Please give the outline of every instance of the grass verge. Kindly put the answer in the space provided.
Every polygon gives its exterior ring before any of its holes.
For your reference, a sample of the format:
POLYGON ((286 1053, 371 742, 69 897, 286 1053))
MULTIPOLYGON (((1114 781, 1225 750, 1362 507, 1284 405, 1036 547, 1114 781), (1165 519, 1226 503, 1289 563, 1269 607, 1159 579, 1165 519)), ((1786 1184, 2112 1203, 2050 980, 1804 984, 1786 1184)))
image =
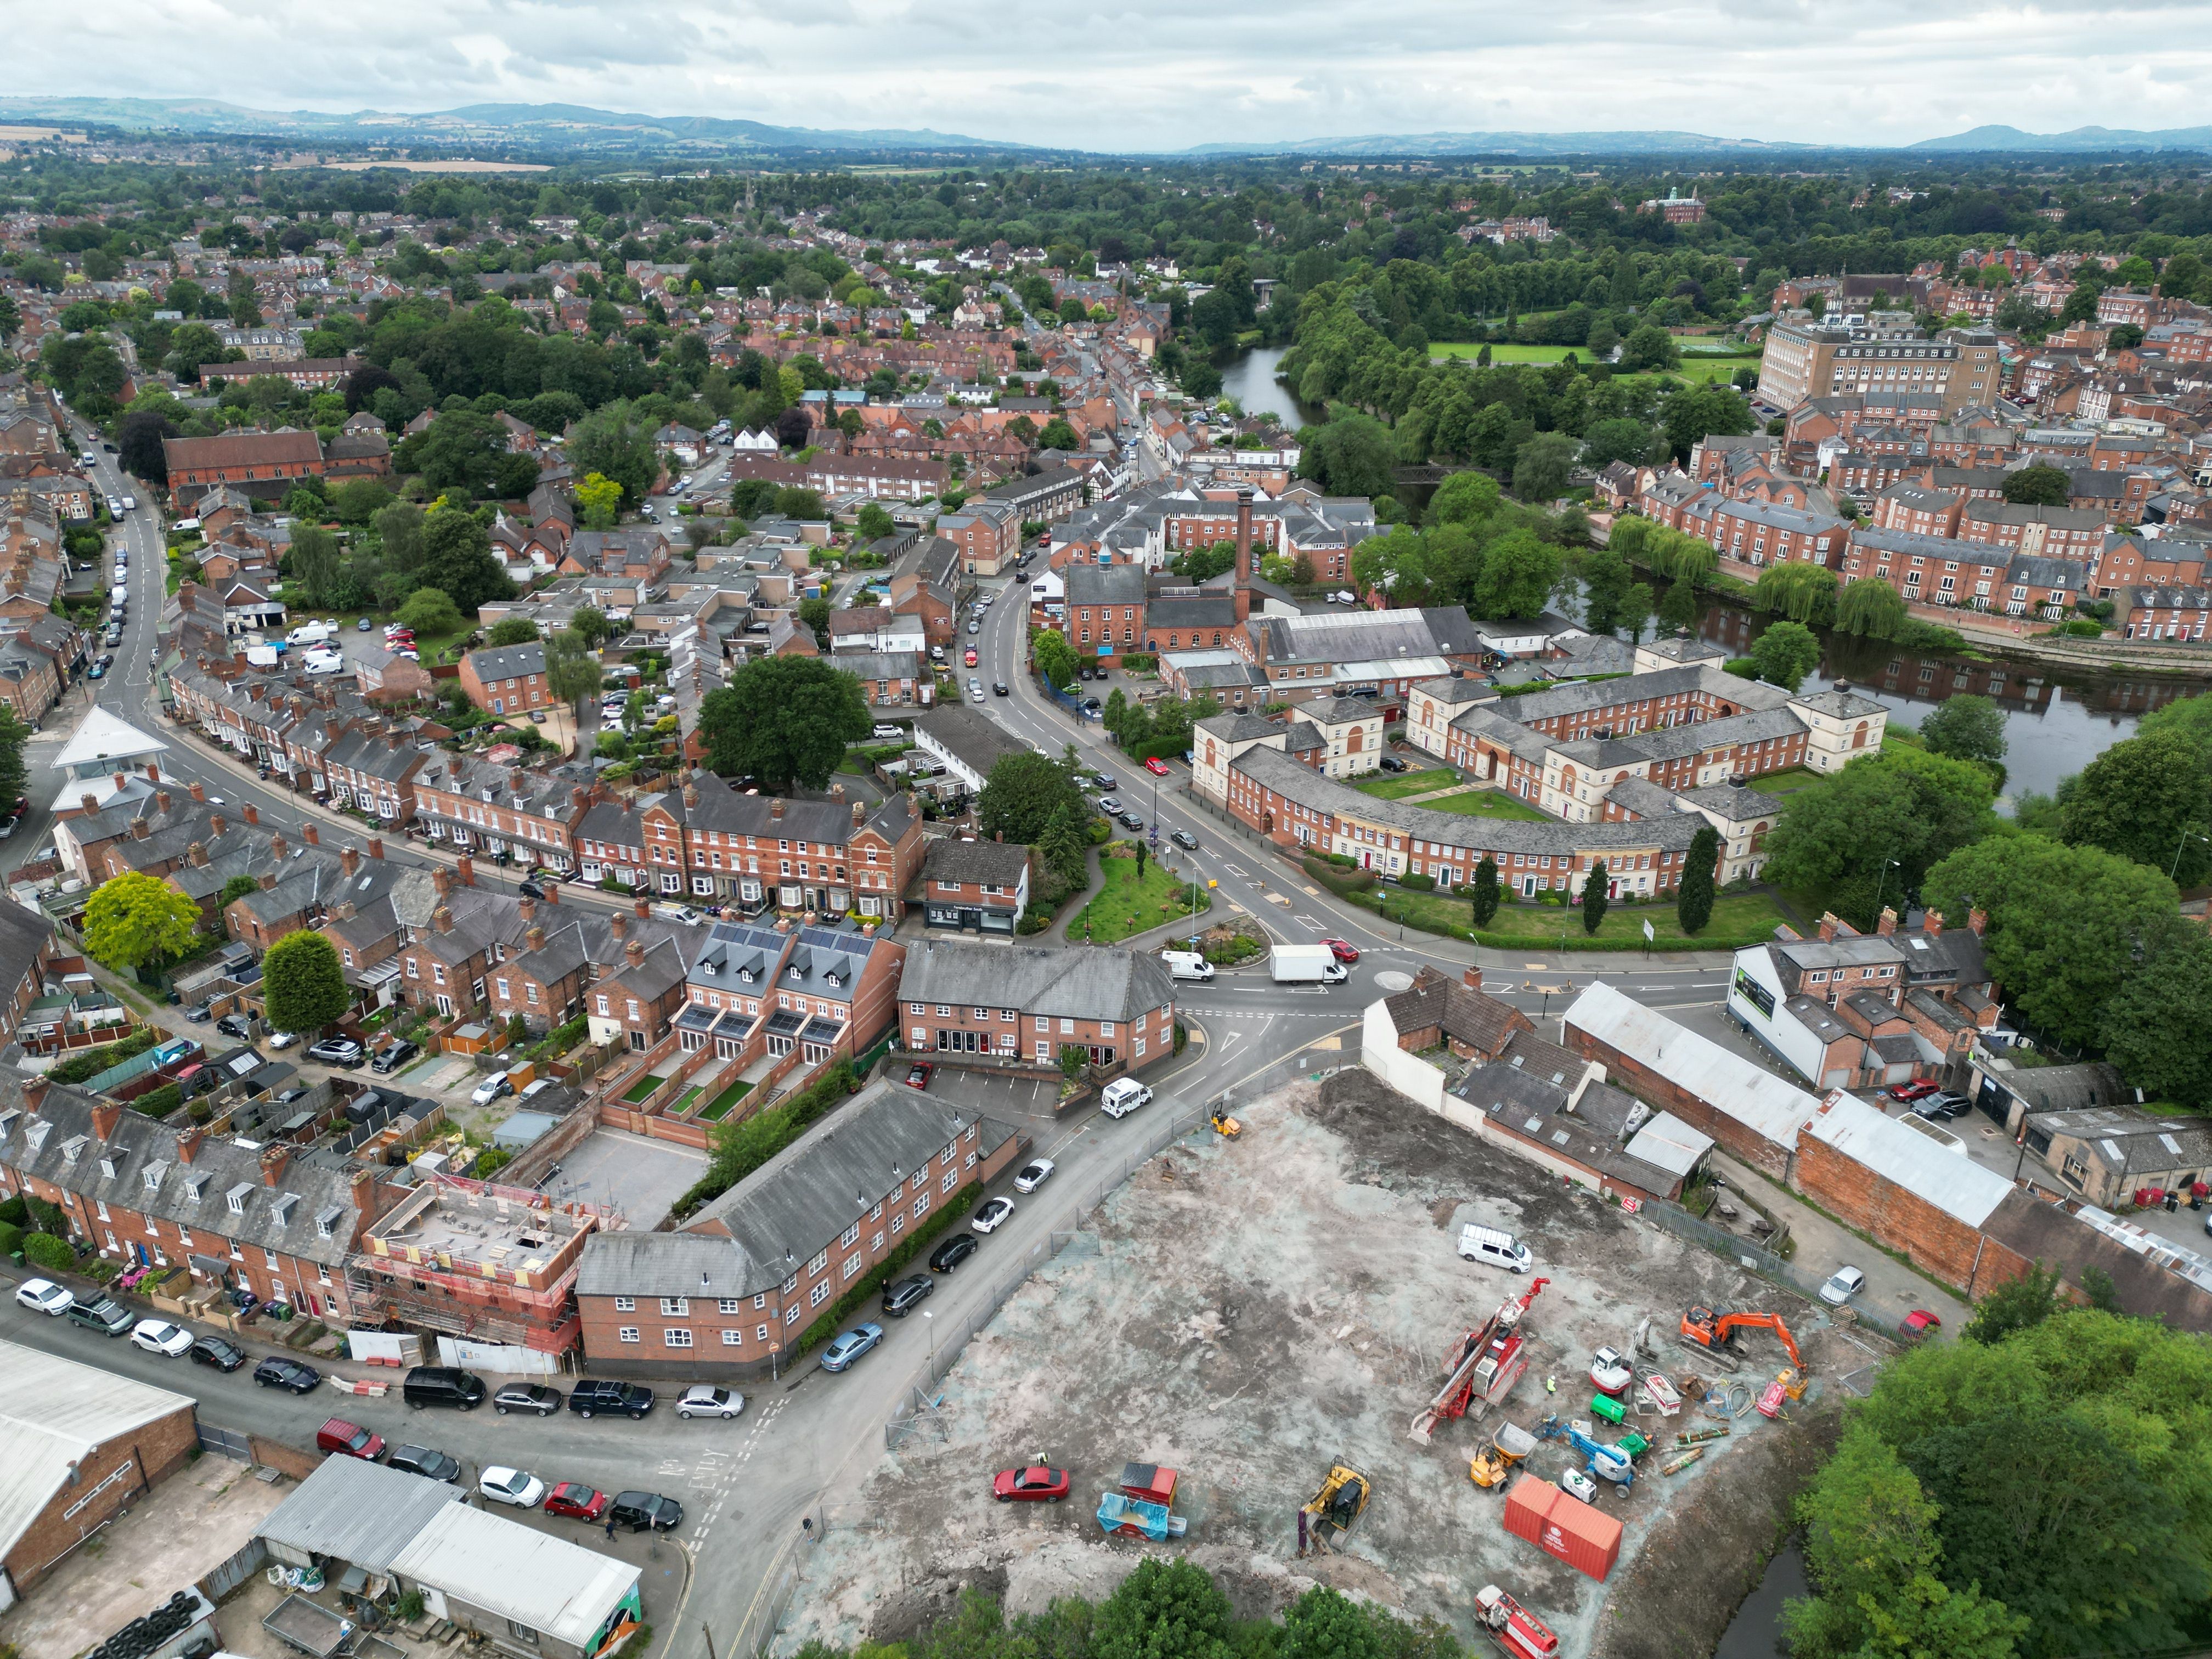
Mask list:
POLYGON ((1545 814, 1507 793, 1492 788, 1479 788, 1419 802, 1423 808, 1457 814, 1523 821, 1550 822, 1545 814))
MULTIPOLYGON (((1126 841, 1111 843, 1101 852, 1101 888, 1067 927, 1069 940, 1109 945, 1192 913, 1192 887, 1148 858, 1139 875, 1137 862, 1126 841)), ((1210 898, 1202 886, 1197 890, 1198 911, 1210 907, 1210 898)))

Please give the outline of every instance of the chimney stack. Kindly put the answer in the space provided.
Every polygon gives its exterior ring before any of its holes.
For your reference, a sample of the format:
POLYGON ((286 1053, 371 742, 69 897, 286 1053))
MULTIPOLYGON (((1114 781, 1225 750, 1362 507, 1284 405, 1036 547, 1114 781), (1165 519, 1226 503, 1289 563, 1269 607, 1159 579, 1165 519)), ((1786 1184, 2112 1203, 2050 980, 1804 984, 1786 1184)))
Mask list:
POLYGON ((111 1139, 120 1121, 123 1109, 120 1104, 103 1098, 94 1104, 91 1115, 95 1139, 104 1143, 111 1139))
POLYGON ((1247 620, 1249 614, 1254 492, 1249 488, 1240 488, 1237 493, 1235 544, 1236 554, 1234 600, 1236 620, 1240 625, 1247 620))
POLYGON ((686 782, 683 788, 682 796, 684 803, 687 809, 696 810, 698 806, 700 799, 698 789, 695 782, 686 782))
POLYGON ((303 840, 308 846, 319 846, 319 833, 318 826, 311 821, 303 822, 301 831, 303 840))
POLYGON ((345 877, 350 878, 356 873, 360 862, 360 855, 356 848, 349 846, 341 849, 340 857, 341 868, 345 877))
POLYGON ((434 890, 441 902, 449 896, 453 884, 453 873, 441 866, 432 870, 434 890))
POLYGON ((547 933, 543 927, 533 924, 526 929, 525 939, 528 950, 534 951, 543 947, 547 933))
POLYGON ((380 836, 370 836, 367 842, 365 856, 371 860, 382 860, 385 857, 385 850, 383 842, 380 836))
POLYGON ((474 885, 474 870, 472 856, 463 855, 458 860, 457 873, 459 879, 463 885, 471 886, 474 885))
MULTIPOLYGON (((356 1214, 356 1231, 375 1218, 377 1213, 376 1176, 374 1167, 365 1167, 353 1172, 350 1180, 350 1195, 356 1214)), ((349 1243, 358 1242, 349 1238, 349 1243)))
POLYGON ((856 829, 865 823, 866 813, 865 802, 855 800, 852 805, 852 823, 856 829))
POLYGON ((1840 920, 1832 912, 1823 914, 1819 921, 1817 937, 1822 942, 1832 942, 1838 936, 1842 926, 1840 920))
POLYGON ((143 769, 149 781, 157 783, 161 781, 158 763, 148 763, 143 769))
POLYGON ((141 840, 148 838, 151 833, 151 828, 146 819, 140 817, 133 819, 130 827, 130 832, 133 839, 141 840))
POLYGON ((118 771, 112 775, 115 789, 118 793, 125 788, 131 781, 128 772, 118 771))
POLYGON ((536 912, 536 902, 526 896, 520 900, 518 905, 518 912, 520 918, 526 924, 532 922, 534 919, 536 912))
POLYGON ((1942 912, 1932 910, 1924 911, 1923 930, 1926 937, 1932 939, 1941 937, 1946 922, 1942 912))
POLYGON ((210 830, 211 838, 220 838, 225 834, 228 826, 228 821, 223 814, 219 812, 210 816, 210 830))
POLYGON ((259 820, 258 807, 253 804, 249 802, 243 805, 241 810, 246 823, 249 826, 258 826, 259 820))
POLYGON ((1885 906, 1879 919, 1876 932, 1878 937, 1888 937, 1893 935, 1897 927, 1899 920, 1897 913, 1893 907, 1885 906))
POLYGON ((356 908, 354 901, 349 897, 339 901, 336 906, 333 914, 336 919, 341 922, 353 920, 356 914, 356 908))
POLYGON ((204 786, 198 781, 193 781, 188 788, 191 799, 197 804, 204 804, 207 799, 204 786))
POLYGON ((1463 969, 1462 982, 1468 988, 1480 991, 1483 988, 1483 971, 1480 965, 1469 965, 1463 969))
POLYGON ((634 902, 633 908, 635 915, 640 919, 647 919, 651 913, 651 900, 641 895, 634 902))
POLYGON ((208 862, 207 853, 204 843, 195 841, 189 845, 186 861, 197 867, 204 867, 208 862))
POLYGON ((544 885, 544 902, 549 905, 557 904, 559 901, 559 887, 557 884, 550 883, 544 885))
POLYGON ((42 1075, 27 1079, 21 1085, 21 1092, 25 1109, 35 1115, 40 1112, 45 1097, 50 1085, 48 1079, 42 1075))
POLYGON ((453 916, 449 906, 441 903, 434 912, 432 920, 434 930, 440 933, 450 933, 453 925, 453 916))
POLYGON ((178 1158, 183 1164, 189 1164, 193 1162, 198 1147, 206 1136, 203 1127, 194 1124, 189 1124, 179 1131, 175 1143, 178 1158))
POLYGON ((609 918, 611 937, 617 943, 623 939, 626 933, 629 918, 627 913, 617 910, 609 918))
POLYGON ((626 941, 624 950, 625 960, 629 966, 635 967, 642 963, 645 954, 645 946, 640 939, 633 938, 626 941))
POLYGON ((259 1166, 264 1184, 273 1188, 279 1185, 291 1155, 291 1147, 283 1142, 264 1148, 259 1156, 259 1166))
POLYGON ((770 816, 772 820, 781 820, 784 815, 785 808, 785 800, 781 798, 772 798, 770 806, 770 816))
POLYGON ((272 859, 280 861, 287 856, 288 848, 281 834, 272 834, 270 840, 270 852, 272 859))
MULTIPOLYGON (((88 815, 96 813, 100 809, 96 795, 89 793, 82 793, 80 799, 82 811, 88 815)), ((194 786, 196 789, 199 787, 194 786)))
POLYGON ((172 809, 172 796, 165 790, 156 789, 155 797, 159 811, 165 814, 172 809))
POLYGON ((1986 911, 1979 908, 1971 908, 1967 924, 1970 930, 1978 936, 1985 934, 1988 919, 1986 911))

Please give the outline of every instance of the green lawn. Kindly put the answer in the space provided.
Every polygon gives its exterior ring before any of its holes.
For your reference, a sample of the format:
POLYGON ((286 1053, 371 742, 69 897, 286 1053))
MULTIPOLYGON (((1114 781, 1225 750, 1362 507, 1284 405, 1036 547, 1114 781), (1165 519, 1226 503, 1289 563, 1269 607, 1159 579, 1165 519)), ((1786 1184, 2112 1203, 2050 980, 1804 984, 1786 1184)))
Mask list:
POLYGON ((625 1092, 623 1097, 626 1103, 635 1104, 641 1103, 667 1080, 664 1075, 648 1073, 634 1083, 625 1092))
POLYGON ((1787 919, 1772 894, 1761 891, 1723 895, 1717 899, 1712 915, 1702 933, 1692 938, 1678 932, 1672 902, 1634 907, 1615 902, 1608 907, 1594 939, 1583 931, 1580 908, 1519 903, 1503 904, 1479 936, 1470 931, 1470 907, 1465 899, 1377 889, 1351 896, 1352 901, 1409 926, 1503 949, 1557 950, 1564 939, 1568 950, 1643 948, 1643 921, 1650 920, 1655 930, 1654 949, 1668 951, 1733 949, 1768 939, 1775 925, 1787 919))
POLYGON ((724 1091, 696 1115, 700 1121, 718 1122, 750 1092, 754 1085, 750 1082, 738 1081, 724 1091))
POLYGON ((1421 802, 1422 808, 1465 815, 1538 822, 1553 822, 1540 811, 1504 791, 1490 788, 1477 788, 1421 802))
POLYGON ((1457 781, 1456 774, 1447 769, 1435 767, 1399 774, 1377 773, 1353 785, 1358 791, 1380 799, 1395 799, 1443 788, 1457 781))
MULTIPOLYGON (((1682 367, 1677 371, 1662 371, 1686 380, 1728 382, 1738 368, 1755 366, 1759 360, 1757 356, 1725 356, 1717 353, 1685 350, 1682 367)), ((1591 356, 1586 349, 1561 346, 1505 344, 1491 346, 1492 362, 1497 364, 1547 364, 1560 362, 1571 352, 1579 362, 1589 363, 1591 356)), ((1477 343, 1432 343, 1431 356, 1474 359, 1483 348, 1477 343)))
POLYGON ((1751 781, 1751 787, 1762 793, 1773 795, 1785 795, 1824 780, 1822 775, 1802 767, 1759 776, 1751 781))
MULTIPOLYGON (((1111 944, 1190 913, 1191 888, 1148 858, 1140 879, 1135 858, 1115 856, 1115 849, 1128 843, 1115 842, 1102 851, 1102 888, 1066 927, 1069 940, 1102 945, 1111 944)), ((1197 892, 1200 909, 1208 907, 1209 898, 1201 886, 1197 892)))
POLYGON ((685 1090, 668 1109, 667 1115, 680 1115, 684 1111, 703 1091, 702 1085, 692 1085, 685 1090))

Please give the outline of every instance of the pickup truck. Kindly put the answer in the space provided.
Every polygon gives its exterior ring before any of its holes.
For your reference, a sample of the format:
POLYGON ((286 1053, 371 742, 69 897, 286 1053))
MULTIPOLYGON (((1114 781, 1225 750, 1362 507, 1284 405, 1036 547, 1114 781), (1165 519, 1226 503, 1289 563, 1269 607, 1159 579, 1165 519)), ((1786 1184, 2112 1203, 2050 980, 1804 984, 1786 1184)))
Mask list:
POLYGON ((1278 945, 1273 948, 1270 964, 1272 979, 1277 983, 1313 983, 1334 984, 1345 981, 1348 971, 1336 958, 1328 945, 1278 945))

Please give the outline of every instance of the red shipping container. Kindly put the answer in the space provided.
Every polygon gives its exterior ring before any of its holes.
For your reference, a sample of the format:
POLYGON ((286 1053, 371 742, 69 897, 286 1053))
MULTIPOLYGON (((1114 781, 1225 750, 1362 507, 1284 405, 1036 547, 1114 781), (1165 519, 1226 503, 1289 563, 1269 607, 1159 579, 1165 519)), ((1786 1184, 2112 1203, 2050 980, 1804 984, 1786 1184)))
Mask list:
POLYGON ((1534 1544, 1594 1578, 1603 1582, 1618 1559, 1624 1528, 1619 1521, 1531 1474, 1523 1474, 1508 1496, 1504 1514, 1505 1530, 1534 1544))

